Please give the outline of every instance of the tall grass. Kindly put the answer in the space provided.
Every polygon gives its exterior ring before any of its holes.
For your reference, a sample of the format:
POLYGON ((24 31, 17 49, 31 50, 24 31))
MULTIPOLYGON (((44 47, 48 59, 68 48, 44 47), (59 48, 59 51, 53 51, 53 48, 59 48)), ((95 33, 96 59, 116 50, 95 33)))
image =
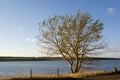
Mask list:
POLYGON ((106 75, 115 74, 115 72, 111 72, 97 71, 93 71, 91 72, 78 73, 74 74, 60 74, 59 77, 56 75, 33 75, 32 79, 31 78, 31 77, 27 75, 28 76, 23 76, 15 77, 8 79, 4 79, 6 80, 84 80, 84 78, 89 77, 91 77, 101 75, 106 75))

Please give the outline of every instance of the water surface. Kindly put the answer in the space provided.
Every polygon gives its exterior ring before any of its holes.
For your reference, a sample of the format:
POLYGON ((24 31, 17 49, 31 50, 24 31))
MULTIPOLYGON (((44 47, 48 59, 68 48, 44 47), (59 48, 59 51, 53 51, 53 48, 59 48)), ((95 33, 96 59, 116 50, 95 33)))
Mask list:
MULTIPOLYGON (((60 73, 70 73, 69 67, 67 63, 64 61, 15 61, 13 62, 0 62, 0 77, 13 76, 21 75, 25 74, 29 74, 29 70, 32 69, 33 74, 39 74, 37 73, 48 74, 56 74, 57 67, 58 69, 59 67, 60 73)), ((93 66, 93 70, 97 70, 112 71, 113 69, 113 65, 114 63, 116 67, 120 70, 120 60, 99 60, 98 63, 99 61, 99 65, 97 66, 93 66)))

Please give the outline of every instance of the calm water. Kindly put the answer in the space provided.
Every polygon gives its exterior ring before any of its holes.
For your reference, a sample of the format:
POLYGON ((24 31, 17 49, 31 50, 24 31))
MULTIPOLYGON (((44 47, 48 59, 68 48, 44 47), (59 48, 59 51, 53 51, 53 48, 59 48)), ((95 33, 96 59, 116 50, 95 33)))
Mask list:
MULTIPOLYGON (((60 69, 60 73, 69 73, 70 71, 68 66, 66 62, 62 61, 28 61, 20 62, 16 61, 14 62, 0 62, 0 77, 13 76, 27 74, 29 74, 29 70, 32 69, 33 73, 33 74, 42 73, 50 74, 54 74, 56 73, 56 69, 58 68, 60 69)), ((99 64, 98 66, 94 66, 94 70, 99 70, 112 71, 113 67, 113 65, 114 63, 119 70, 120 70, 120 60, 99 60, 99 64)))

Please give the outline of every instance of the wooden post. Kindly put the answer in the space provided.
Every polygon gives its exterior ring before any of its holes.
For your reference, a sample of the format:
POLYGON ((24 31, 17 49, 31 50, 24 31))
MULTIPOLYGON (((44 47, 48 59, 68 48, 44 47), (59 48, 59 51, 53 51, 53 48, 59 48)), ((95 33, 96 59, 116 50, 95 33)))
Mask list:
POLYGON ((113 66, 113 70, 116 74, 118 71, 116 67, 114 63, 113 66))
POLYGON ((57 68, 57 77, 59 77, 59 68, 57 68))
POLYGON ((32 80, 32 69, 30 69, 30 79, 32 80))

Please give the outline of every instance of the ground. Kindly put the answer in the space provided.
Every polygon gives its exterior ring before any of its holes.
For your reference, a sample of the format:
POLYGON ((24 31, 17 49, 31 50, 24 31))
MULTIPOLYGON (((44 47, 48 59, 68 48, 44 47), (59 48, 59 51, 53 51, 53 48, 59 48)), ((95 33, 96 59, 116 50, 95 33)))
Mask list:
POLYGON ((120 80, 120 74, 112 74, 110 75, 101 75, 94 77, 89 77, 84 80, 120 80))
MULTIPOLYGON (((79 74, 81 73, 72 75, 71 74, 69 75, 70 74, 65 75, 65 74, 61 76, 51 75, 39 75, 41 74, 35 75, 37 74, 33 75, 32 74, 32 78, 30 75, 21 76, 10 78, 8 78, 4 79, 4 80, 120 80, 120 72, 103 72, 97 71, 99 72, 95 71, 96 72, 93 71, 88 74, 88 73, 83 74, 85 73, 79 74)), ((0 80, 3 80, 3 79, 1 79, 0 80)))

